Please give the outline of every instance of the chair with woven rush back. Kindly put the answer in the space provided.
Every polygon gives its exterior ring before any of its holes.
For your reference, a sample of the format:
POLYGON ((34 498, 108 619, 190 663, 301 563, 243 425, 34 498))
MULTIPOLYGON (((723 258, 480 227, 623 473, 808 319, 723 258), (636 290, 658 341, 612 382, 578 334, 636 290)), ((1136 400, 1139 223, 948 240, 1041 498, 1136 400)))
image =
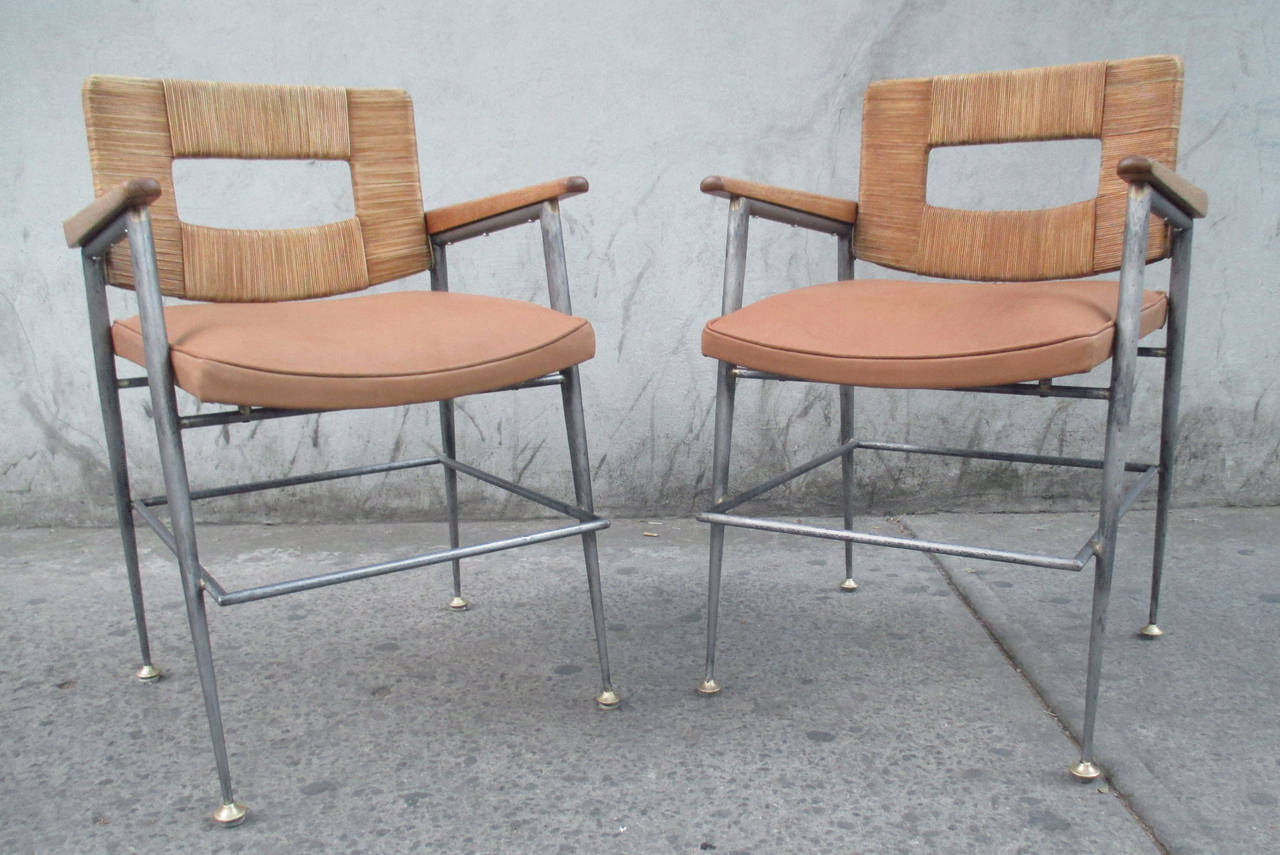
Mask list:
POLYGON ((559 211, 559 200, 588 190, 585 178, 568 178, 423 212, 412 104, 402 91, 91 77, 82 93, 97 200, 64 223, 67 243, 82 252, 93 349, 117 510, 141 651, 140 679, 154 679, 138 567, 135 519, 152 527, 177 558, 221 788, 217 822, 234 826, 246 815, 233 796, 204 604, 232 605, 433 564, 452 565, 454 610, 462 611, 461 558, 580 535, 601 675, 597 704, 606 710, 619 704, 609 673, 595 533, 609 524, 594 512, 578 365, 594 355, 594 332, 586 320, 572 315, 559 211), (233 590, 226 590, 199 560, 192 508, 193 500, 438 464, 443 473, 450 548, 381 563, 233 590), (397 406, 438 401, 442 454, 194 491, 188 481, 182 430, 339 410, 397 406), (171 166, 176 158, 346 160, 350 168, 355 217, 321 226, 270 230, 216 229, 181 221, 176 204, 171 166), (453 399, 464 395, 553 385, 561 389, 575 501, 561 501, 456 460, 453 399), (550 306, 448 291, 446 245, 535 220, 541 228, 550 306), (488 542, 460 545, 456 476, 461 472, 569 517, 568 523, 488 542), (165 485, 164 495, 138 499, 131 494, 120 402, 121 390, 148 387, 165 485), (139 314, 113 323, 108 309, 108 284, 135 290, 139 314), (432 289, 338 296, 429 270, 432 289), (176 390, 231 409, 182 415, 176 390), (145 377, 118 378, 116 357, 145 367, 145 377), (166 306, 166 295, 193 302, 166 306), (156 512, 167 505, 168 524, 156 512))
POLYGON ((705 325, 702 352, 718 361, 711 506, 697 518, 710 524, 706 668, 700 691, 714 695, 719 593, 726 526, 796 534, 843 541, 846 556, 842 590, 853 591, 853 544, 876 545, 1077 571, 1094 562, 1094 581, 1081 758, 1070 770, 1080 780, 1095 779, 1094 734, 1106 613, 1113 572, 1118 521, 1152 481, 1158 482, 1148 637, 1161 635, 1156 616, 1172 483, 1193 221, 1207 211, 1207 195, 1174 172, 1184 74, 1177 57, 1157 56, 1032 69, 875 82, 866 91, 863 112, 860 187, 858 202, 716 176, 703 180, 703 191, 730 199, 722 314, 705 325), (1076 554, 1064 557, 854 532, 854 458, 860 449, 1099 469, 1101 474, 1099 521, 1076 554), (1101 399, 1108 402, 1102 460, 864 440, 854 437, 853 403, 856 386, 1101 399), (1101 169, 1094 198, 1038 210, 984 211, 935 207, 925 201, 930 149, 943 146, 1087 138, 1101 140, 1101 169), (736 385, 740 379, 819 382, 838 386, 840 433, 836 447, 760 485, 729 494, 729 464, 736 385), (748 223, 755 216, 829 233, 837 238, 837 282, 800 287, 742 305, 748 223), (844 526, 837 528, 749 516, 735 510, 751 499, 837 458, 841 461, 844 526), (1165 361, 1159 460, 1151 464, 1130 462, 1129 422, 1139 356, 1165 361), (853 278, 854 257, 922 276, 968 281, 953 282, 853 278), (1143 290, 1144 265, 1171 256, 1168 291, 1143 290), (1062 385, 1054 379, 1091 370, 1111 360, 1107 386, 1062 385), (1166 327, 1164 346, 1139 347, 1139 338, 1166 327), (1119 270, 1119 282, 1082 279, 1119 270))

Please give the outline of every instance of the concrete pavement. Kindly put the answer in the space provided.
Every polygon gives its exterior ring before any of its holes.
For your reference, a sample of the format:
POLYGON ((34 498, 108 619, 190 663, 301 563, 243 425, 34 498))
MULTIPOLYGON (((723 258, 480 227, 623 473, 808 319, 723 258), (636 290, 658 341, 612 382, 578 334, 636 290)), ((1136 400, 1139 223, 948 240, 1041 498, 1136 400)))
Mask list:
MULTIPOLYGON (((1280 727, 1276 713, 1280 587, 1280 509, 1176 510, 1161 621, 1169 635, 1152 643, 1133 636, 1145 618, 1147 512, 1127 517, 1110 617, 1097 749, 1107 779, 1083 786, 1068 777, 1082 705, 1091 575, 978 563, 892 550, 858 549, 860 592, 839 594, 840 545, 752 532, 728 533, 716 697, 697 695, 703 646, 706 527, 687 519, 617 521, 600 538, 610 646, 621 709, 597 711, 594 645, 578 544, 570 540, 463 562, 470 612, 449 613, 447 569, 433 568, 210 612, 236 796, 250 807, 249 821, 233 831, 213 827, 217 787, 176 573, 154 537, 141 535, 153 649, 166 678, 150 685, 132 679, 137 653, 115 531, 75 529, 0 531, 1 721, 0 850, 7 852, 707 852, 1267 852, 1280 847, 1280 727)), ((445 542, 438 523, 332 526, 216 526, 203 529, 204 562, 227 586, 380 560, 445 542)), ((865 520, 881 532, 978 541, 995 529, 1010 547, 1080 543, 1090 522, 1085 514, 951 515, 865 520)), ((517 532, 516 524, 466 523, 463 541, 517 532)))

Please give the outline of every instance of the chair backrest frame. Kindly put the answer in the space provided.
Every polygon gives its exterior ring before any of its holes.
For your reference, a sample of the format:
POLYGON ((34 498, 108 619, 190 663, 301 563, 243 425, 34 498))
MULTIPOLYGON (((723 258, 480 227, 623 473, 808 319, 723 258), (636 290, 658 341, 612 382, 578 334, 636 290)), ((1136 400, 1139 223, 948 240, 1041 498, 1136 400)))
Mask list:
MULTIPOLYGON (((83 101, 95 191, 98 195, 129 179, 152 178, 160 183, 162 193, 150 209, 161 288, 164 294, 196 300, 251 302, 302 299, 355 291, 428 269, 432 260, 423 212, 412 101, 400 90, 242 84, 95 76, 84 82, 83 101), (172 170, 175 158, 344 160, 350 167, 356 216, 341 222, 294 229, 223 229, 185 223, 179 219, 172 170)), ((133 277, 127 248, 115 247, 108 258, 109 283, 132 288, 133 277)))
MULTIPOLYGON (((855 236, 857 257, 885 266, 930 276, 956 279, 1022 281, 1073 278, 1115 271, 1121 266, 1127 184, 1116 174, 1116 165, 1127 155, 1143 155, 1175 167, 1184 71, 1177 56, 1153 56, 1031 69, 873 82, 864 99, 858 221, 855 236), (1097 196, 1080 202, 1040 210, 982 211, 929 206, 925 198, 930 149, 943 146, 1093 138, 1102 142, 1097 196)), ((1153 218, 1147 254, 1148 261, 1167 256, 1170 244, 1167 227, 1153 218)))

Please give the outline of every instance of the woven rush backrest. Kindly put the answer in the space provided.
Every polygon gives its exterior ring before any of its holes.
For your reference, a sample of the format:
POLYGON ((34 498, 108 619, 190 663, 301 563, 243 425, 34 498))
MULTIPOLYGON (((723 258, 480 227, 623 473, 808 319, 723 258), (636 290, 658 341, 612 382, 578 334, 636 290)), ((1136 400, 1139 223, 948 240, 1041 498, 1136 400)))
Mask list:
MULTIPOLYGON (((150 210, 162 291, 172 296, 212 301, 273 301, 317 297, 352 291, 428 269, 431 259, 424 221, 411 100, 403 91, 220 83, 96 76, 84 82, 83 101, 96 194, 132 178, 155 178, 163 191, 150 210), (189 224, 179 220, 172 173, 174 158, 319 159, 349 162, 356 215, 346 221, 293 229, 226 229, 189 224)), ((118 244, 108 258, 108 281, 129 288, 133 283, 128 251, 118 244)))
MULTIPOLYGON (((1183 80, 1181 60, 1171 56, 1152 57, 1021 70, 875 82, 868 87, 864 103, 858 221, 855 239, 858 257, 889 267, 945 278, 1015 281, 1078 277, 1117 270, 1121 263, 1127 184, 1115 174, 1120 159, 1139 154, 1175 166, 1183 80), (1014 211, 976 211, 931 206, 925 201, 929 151, 940 146, 1056 140, 1083 138, 1101 140, 1101 165, 1096 198, 1052 208, 1014 211)), ((1147 259, 1161 258, 1168 252, 1168 231, 1153 218, 1147 259)))

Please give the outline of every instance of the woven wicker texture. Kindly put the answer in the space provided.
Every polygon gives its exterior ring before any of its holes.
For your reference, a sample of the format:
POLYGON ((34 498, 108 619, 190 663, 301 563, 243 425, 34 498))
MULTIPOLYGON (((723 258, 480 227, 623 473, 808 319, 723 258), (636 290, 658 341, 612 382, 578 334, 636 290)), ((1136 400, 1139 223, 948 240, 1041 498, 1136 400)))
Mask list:
POLYGON ((182 223, 184 265, 187 273, 186 299, 244 302, 299 299, 318 296, 317 283, 322 283, 324 295, 360 290, 368 286, 360 224, 355 218, 346 221, 313 227, 282 230, 246 230, 222 229, 182 223))
POLYGON ((928 142, 930 146, 1096 137, 1101 133, 1106 62, 1094 62, 1074 65, 1012 71, 1000 73, 950 75, 933 78, 930 131, 928 142))
MULTIPOLYGON (((325 296, 355 290, 427 269, 431 260, 422 207, 411 101, 401 91, 215 83, 92 76, 84 86, 84 104, 96 193, 130 178, 153 177, 161 183, 162 197, 150 208, 161 286, 165 294, 203 301, 273 301, 325 296), (346 221, 307 228, 279 230, 218 229, 183 223, 178 218, 171 164, 174 157, 202 157, 347 160, 350 164, 357 217, 346 221)), ((127 250, 118 246, 111 251, 108 272, 112 284, 133 285, 127 250)))
POLYGON ((426 270, 431 262, 421 193, 412 105, 407 93, 394 90, 354 90, 348 90, 352 153, 350 162, 356 213, 362 225, 370 285, 426 270))
POLYGON ((174 157, 309 159, 349 159, 350 153, 346 94, 343 89, 319 87, 294 87, 164 80, 164 90, 174 157))
MULTIPOLYGON (((1160 56, 1108 63, 1102 138, 1102 160, 1095 218, 1095 271, 1102 272, 1118 269, 1121 263, 1126 199, 1128 186, 1116 173, 1116 164, 1126 156, 1140 154, 1175 169, 1183 85, 1183 66, 1178 58, 1160 56)), ((1153 217, 1148 259, 1162 258, 1169 250, 1169 230, 1153 217)))
MULTIPOLYGON (((162 290, 167 294, 180 296, 185 292, 182 244, 171 167, 172 158, 163 85, 160 81, 113 77, 90 77, 84 84, 82 95, 95 195, 100 195, 121 182, 137 178, 153 178, 161 185, 161 195, 150 207, 153 235, 162 290)), ((108 280, 121 286, 133 286, 132 271, 128 249, 118 245, 110 251, 108 262, 108 280)))
MULTIPOLYGON (((1012 281, 1075 277, 1117 270, 1120 264, 1127 185, 1115 175, 1116 164, 1125 156, 1139 153, 1174 165, 1181 98, 1182 63, 1172 56, 1023 70, 878 82, 868 88, 864 105, 860 201, 856 239, 858 256, 888 267, 948 278, 1012 281), (930 206, 925 202, 929 150, 936 146, 1098 137, 1103 142, 1098 197, 1054 208, 1030 211, 971 211, 930 206)), ((1148 258, 1160 258, 1167 250, 1167 231, 1154 220, 1148 258)))

